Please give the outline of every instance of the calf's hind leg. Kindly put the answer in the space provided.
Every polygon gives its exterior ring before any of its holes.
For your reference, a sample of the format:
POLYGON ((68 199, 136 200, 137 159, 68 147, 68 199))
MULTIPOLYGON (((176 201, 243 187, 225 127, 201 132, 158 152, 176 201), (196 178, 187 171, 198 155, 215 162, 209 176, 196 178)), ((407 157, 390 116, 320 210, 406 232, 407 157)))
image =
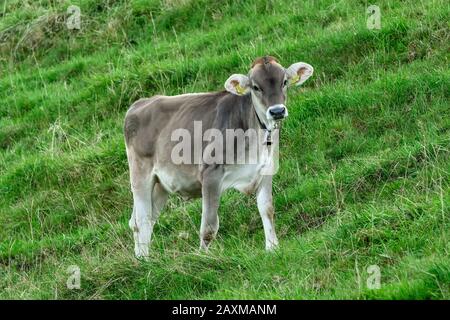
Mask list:
POLYGON ((139 258, 148 256, 149 245, 151 240, 151 236, 155 219, 152 219, 153 211, 152 207, 153 205, 152 194, 156 182, 156 178, 152 172, 153 167, 151 162, 147 159, 141 159, 135 155, 129 153, 128 156, 130 172, 131 187, 133 195, 133 211, 132 216, 129 222, 129 226, 133 230, 135 245, 135 255, 139 258))
POLYGON ((152 228, 156 223, 157 221, 161 211, 163 210, 165 204, 166 204, 168 197, 168 192, 164 189, 160 183, 156 182, 153 189, 152 196, 152 211, 151 220, 152 228))
MULTIPOLYGON (((154 226, 155 225, 162 210, 164 206, 167 201, 168 195, 167 191, 162 187, 160 183, 155 183, 153 189, 150 201, 152 205, 151 212, 149 215, 150 219, 150 233, 148 236, 148 243, 150 244, 154 226)), ((139 224, 136 218, 136 207, 137 206, 133 205, 133 210, 131 218, 129 221, 129 226, 133 231, 134 238, 135 244, 135 253, 136 257, 144 257, 148 255, 148 245, 143 244, 144 248, 140 246, 139 227, 140 223, 139 224)))

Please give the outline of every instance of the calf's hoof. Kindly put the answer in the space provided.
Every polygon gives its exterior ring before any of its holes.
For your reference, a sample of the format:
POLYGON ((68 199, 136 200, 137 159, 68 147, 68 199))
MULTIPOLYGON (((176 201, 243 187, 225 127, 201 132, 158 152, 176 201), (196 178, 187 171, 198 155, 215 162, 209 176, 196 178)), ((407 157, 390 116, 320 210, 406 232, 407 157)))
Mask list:
POLYGON ((149 248, 148 244, 136 244, 135 247, 135 257, 139 260, 148 261, 149 257, 149 248))
POLYGON ((279 246, 278 241, 274 241, 276 242, 271 242, 267 243, 265 248, 267 252, 272 252, 276 250, 279 246))

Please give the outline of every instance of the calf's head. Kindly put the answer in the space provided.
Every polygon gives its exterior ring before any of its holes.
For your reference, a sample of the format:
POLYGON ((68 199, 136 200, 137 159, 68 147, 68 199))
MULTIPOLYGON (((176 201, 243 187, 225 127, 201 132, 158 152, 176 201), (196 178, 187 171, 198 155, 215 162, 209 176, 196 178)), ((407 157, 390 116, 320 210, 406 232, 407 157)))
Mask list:
POLYGON ((295 63, 286 69, 278 63, 275 58, 269 56, 265 56, 254 61, 248 75, 238 74, 234 74, 228 78, 225 84, 225 89, 230 92, 237 95, 242 95, 251 94, 252 101, 259 118, 266 126, 269 130, 274 128, 276 122, 281 120, 288 116, 288 111, 286 105, 286 92, 288 87, 292 85, 298 86, 305 82, 313 73, 313 67, 307 63, 301 62, 295 63))

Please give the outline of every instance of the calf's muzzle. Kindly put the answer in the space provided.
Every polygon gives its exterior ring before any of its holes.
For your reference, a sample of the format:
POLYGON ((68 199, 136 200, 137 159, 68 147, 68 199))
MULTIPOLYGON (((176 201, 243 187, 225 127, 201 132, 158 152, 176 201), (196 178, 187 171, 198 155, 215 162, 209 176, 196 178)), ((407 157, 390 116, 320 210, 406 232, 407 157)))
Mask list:
POLYGON ((288 116, 287 108, 282 104, 276 104, 278 105, 274 105, 268 108, 267 113, 267 118, 270 119, 276 120, 280 120, 288 116))

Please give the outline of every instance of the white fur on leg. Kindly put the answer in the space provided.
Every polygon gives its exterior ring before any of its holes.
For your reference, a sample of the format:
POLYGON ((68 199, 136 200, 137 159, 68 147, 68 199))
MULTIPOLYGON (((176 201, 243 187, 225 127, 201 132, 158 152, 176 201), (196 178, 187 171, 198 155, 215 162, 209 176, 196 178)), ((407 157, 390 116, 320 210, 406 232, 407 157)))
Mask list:
POLYGON ((151 191, 146 189, 138 191, 133 192, 134 201, 134 205, 136 209, 135 214, 135 219, 136 227, 134 231, 135 235, 135 254, 137 258, 143 258, 148 257, 149 253, 149 247, 151 239, 153 228, 150 217, 151 217, 151 191))
POLYGON ((140 252, 140 250, 137 245, 139 241, 138 240, 138 225, 136 219, 136 209, 134 205, 132 215, 129 221, 129 226, 130 228, 133 232, 133 237, 135 245, 135 250, 134 248, 136 258, 140 252))
POLYGON ((274 211, 272 201, 271 184, 266 183, 268 184, 262 185, 257 195, 257 204, 258 208, 263 224, 265 236, 266 244, 265 246, 267 251, 273 251, 278 245, 278 240, 275 232, 274 219, 274 211))
POLYGON ((136 239, 135 240, 135 254, 136 258, 147 258, 149 255, 149 249, 150 241, 148 240, 151 236, 151 226, 149 229, 149 226, 143 224, 141 227, 140 231, 137 235, 136 239))

